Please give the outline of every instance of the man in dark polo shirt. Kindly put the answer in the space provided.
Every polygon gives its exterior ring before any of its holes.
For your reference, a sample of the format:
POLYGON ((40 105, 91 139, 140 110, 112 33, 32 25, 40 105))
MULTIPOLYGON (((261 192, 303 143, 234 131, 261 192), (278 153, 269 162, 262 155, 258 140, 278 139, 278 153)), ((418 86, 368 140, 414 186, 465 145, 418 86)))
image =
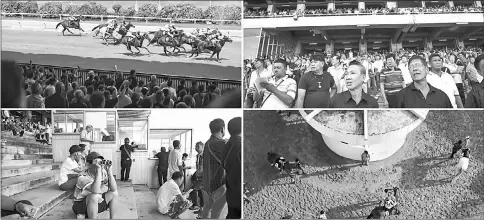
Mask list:
POLYGON ((131 152, 134 152, 134 148, 138 148, 138 146, 131 146, 129 143, 130 139, 129 138, 125 138, 124 140, 125 144, 120 146, 121 156, 121 181, 130 182, 129 176, 130 170, 132 163, 131 152))
POLYGON ((336 85, 333 76, 329 73, 323 70, 323 63, 319 60, 312 63, 310 67, 311 71, 301 77, 298 87, 297 99, 296 104, 296 108, 327 108, 329 105, 330 99, 336 92, 336 85))
MULTIPOLYGON (((465 103, 465 108, 484 108, 484 79, 482 82, 478 84, 473 84, 472 89, 467 96, 465 103)), ((484 75, 484 54, 480 54, 475 60, 474 65, 476 69, 479 73, 480 75, 484 75)))
POLYGON ((380 75, 380 86, 384 102, 385 105, 391 108, 393 108, 395 104, 396 99, 395 94, 402 89, 405 88, 405 84, 402 72, 396 65, 395 60, 395 54, 388 54, 386 57, 387 64, 387 68, 383 69, 380 75))
POLYGON ((413 56, 409 61, 409 71, 413 80, 413 83, 396 93, 396 108, 453 108, 448 96, 442 91, 434 87, 428 83, 426 77, 428 73, 427 63, 423 57, 417 56, 413 56))
POLYGON ((357 61, 351 61, 347 70, 344 77, 345 79, 346 86, 348 90, 338 94, 334 95, 331 99, 329 104, 329 108, 378 108, 378 104, 377 100, 368 94, 363 91, 363 85, 365 80, 366 74, 366 69, 362 64, 357 61))

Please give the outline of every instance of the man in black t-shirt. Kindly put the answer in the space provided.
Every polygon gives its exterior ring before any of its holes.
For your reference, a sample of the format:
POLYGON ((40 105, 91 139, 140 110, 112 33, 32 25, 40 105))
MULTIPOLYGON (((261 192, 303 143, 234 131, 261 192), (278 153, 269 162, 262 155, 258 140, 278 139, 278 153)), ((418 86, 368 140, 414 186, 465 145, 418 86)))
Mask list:
POLYGON ((124 140, 125 144, 120 146, 121 156, 121 181, 130 182, 129 176, 131 165, 132 165, 131 152, 134 152, 134 148, 138 148, 138 146, 133 146, 129 144, 130 139, 129 138, 125 138, 124 140))
POLYGON ((154 156, 158 158, 158 164, 157 168, 158 174, 158 178, 160 186, 161 186, 167 181, 168 165, 168 159, 170 152, 171 151, 166 151, 166 149, 165 147, 161 147, 161 151, 154 156))
POLYGON ((336 85, 333 77, 327 72, 323 70, 323 63, 320 61, 315 61, 310 65, 311 72, 303 75, 300 80, 298 87, 296 106, 298 108, 328 108, 330 99, 336 92, 336 85))

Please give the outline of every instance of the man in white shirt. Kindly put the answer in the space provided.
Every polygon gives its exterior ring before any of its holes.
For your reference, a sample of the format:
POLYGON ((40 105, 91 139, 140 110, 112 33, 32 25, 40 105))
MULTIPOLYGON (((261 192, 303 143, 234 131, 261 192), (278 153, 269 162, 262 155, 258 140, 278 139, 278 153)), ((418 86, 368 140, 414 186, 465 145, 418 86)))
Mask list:
POLYGON ((427 82, 436 88, 441 90, 446 93, 450 100, 454 108, 463 108, 463 106, 458 89, 451 75, 442 71, 441 72, 442 64, 442 59, 439 54, 432 54, 429 56, 430 64, 431 68, 429 74, 425 77, 427 78, 427 82))
POLYGON ((287 65, 286 61, 279 59, 274 62, 273 71, 273 76, 266 82, 261 82, 261 85, 264 89, 261 91, 256 91, 254 94, 254 100, 257 101, 262 100, 261 105, 260 105, 262 109, 268 109, 277 110, 289 108, 293 101, 296 95, 297 87, 296 83, 294 79, 290 78, 286 75, 286 71, 287 65))
POLYGON ((409 71, 408 64, 408 60, 407 56, 402 56, 402 57, 398 66, 398 67, 402 72, 402 76, 404 80, 405 85, 407 86, 411 83, 413 82, 412 78, 409 71))
POLYGON ((169 215, 171 219, 176 219, 191 206, 192 203, 188 200, 187 201, 187 196, 190 194, 191 190, 182 194, 180 190, 180 186, 182 185, 183 181, 183 175, 180 171, 175 172, 169 177, 170 179, 162 185, 159 189, 157 193, 157 209, 161 214, 165 214, 169 215))
POLYGON ((274 72, 273 71, 273 67, 272 62, 269 58, 265 60, 266 64, 265 62, 266 66, 266 70, 270 73, 274 72))
POLYGON ((246 108, 252 108, 253 106, 253 93, 256 91, 255 84, 256 79, 262 77, 270 77, 272 73, 267 71, 268 70, 264 69, 264 64, 262 59, 257 59, 254 64, 256 68, 257 69, 253 71, 250 76, 249 82, 249 86, 246 97, 246 108))
POLYGON ((384 64, 383 60, 382 60, 380 55, 376 55, 376 60, 374 61, 372 66, 374 66, 372 67, 377 69, 376 73, 377 72, 381 72, 384 66, 384 64))
POLYGON ((178 140, 174 140, 173 143, 174 150, 171 151, 168 158, 168 172, 167 179, 169 180, 174 172, 181 172, 183 168, 182 154, 180 151, 180 141, 178 140))
POLYGON ((79 175, 84 169, 79 165, 82 155, 82 148, 77 145, 72 145, 69 150, 70 155, 62 164, 60 169, 60 173, 58 183, 60 189, 64 191, 74 190, 78 180, 79 175))
POLYGON ((81 131, 81 144, 84 144, 85 146, 84 153, 83 151, 84 156, 87 156, 90 152, 90 144, 94 142, 92 139, 92 134, 93 126, 91 125, 87 125, 86 128, 81 131))
POLYGON ((335 56, 332 58, 332 62, 333 66, 329 67, 327 71, 333 76, 334 81, 336 85, 337 92, 335 93, 340 93, 347 90, 347 89, 345 86, 345 82, 343 76, 345 72, 340 62, 340 57, 335 56))

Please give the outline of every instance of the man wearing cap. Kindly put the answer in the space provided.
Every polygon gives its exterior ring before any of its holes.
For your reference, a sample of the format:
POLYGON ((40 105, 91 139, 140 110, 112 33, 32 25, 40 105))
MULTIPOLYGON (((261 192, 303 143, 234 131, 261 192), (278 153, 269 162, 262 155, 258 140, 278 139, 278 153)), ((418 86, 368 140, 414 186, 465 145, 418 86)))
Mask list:
POLYGON ((60 189, 64 191, 74 190, 77 183, 78 177, 80 172, 84 171, 84 167, 80 166, 79 164, 81 160, 82 154, 82 148, 77 145, 72 145, 69 150, 70 156, 61 164, 59 179, 58 184, 60 189))
POLYGON ((174 140, 173 143, 174 150, 170 151, 170 153, 168 159, 168 179, 170 179, 174 172, 181 172, 183 168, 182 154, 180 151, 180 141, 178 140, 174 140))
POLYGON ((92 134, 93 126, 91 125, 87 125, 86 128, 81 131, 81 144, 84 144, 85 146, 85 148, 83 154, 86 155, 90 153, 90 144, 94 142, 92 139, 92 134))
POLYGON ((131 152, 135 152, 133 150, 139 146, 133 146, 129 144, 130 139, 126 137, 124 141, 125 144, 120 146, 121 156, 121 181, 130 182, 129 176, 131 165, 132 165, 131 152))
POLYGON ((187 198, 190 193, 190 191, 182 194, 180 188, 183 182, 184 178, 182 172, 176 171, 171 175, 169 180, 162 185, 159 189, 157 193, 157 209, 161 214, 165 214, 169 215, 171 219, 177 219, 179 215, 186 211, 192 204, 187 198))
POLYGON ((86 158, 87 166, 86 175, 80 176, 78 179, 74 193, 74 197, 75 197, 72 209, 77 216, 77 218, 97 218, 98 214, 110 209, 110 219, 116 219, 120 217, 113 214, 118 213, 116 202, 117 203, 119 193, 118 193, 115 179, 112 172, 111 163, 101 164, 104 159, 99 153, 93 151, 88 154, 86 158))

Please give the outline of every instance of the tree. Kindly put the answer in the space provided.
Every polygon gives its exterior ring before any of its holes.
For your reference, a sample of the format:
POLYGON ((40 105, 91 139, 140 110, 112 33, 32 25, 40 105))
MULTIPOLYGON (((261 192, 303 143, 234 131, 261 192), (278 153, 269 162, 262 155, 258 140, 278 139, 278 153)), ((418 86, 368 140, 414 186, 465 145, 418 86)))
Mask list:
POLYGON ((112 7, 116 14, 119 14, 122 7, 122 5, 118 4, 114 4, 112 7))

